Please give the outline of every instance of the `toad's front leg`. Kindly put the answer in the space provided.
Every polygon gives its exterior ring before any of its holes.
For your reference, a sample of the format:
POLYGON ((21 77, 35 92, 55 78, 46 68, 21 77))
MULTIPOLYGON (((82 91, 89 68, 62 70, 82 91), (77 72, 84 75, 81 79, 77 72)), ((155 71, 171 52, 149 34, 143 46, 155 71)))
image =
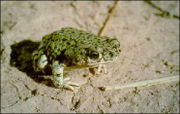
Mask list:
POLYGON ((70 79, 70 78, 63 79, 64 64, 63 66, 63 64, 59 64, 59 62, 58 61, 54 61, 52 67, 52 71, 53 75, 52 80, 54 84, 57 88, 66 88, 72 90, 73 90, 75 89, 71 86, 79 86, 79 84, 72 82, 64 82, 66 81, 70 79))

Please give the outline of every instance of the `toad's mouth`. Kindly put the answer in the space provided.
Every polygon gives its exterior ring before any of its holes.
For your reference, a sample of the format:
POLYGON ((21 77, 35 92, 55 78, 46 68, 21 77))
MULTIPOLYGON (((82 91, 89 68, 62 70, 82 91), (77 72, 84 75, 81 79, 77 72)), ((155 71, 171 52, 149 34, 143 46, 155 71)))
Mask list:
POLYGON ((69 66, 65 66, 64 70, 67 71, 69 71, 75 69, 79 69, 83 68, 81 69, 86 68, 92 68, 97 67, 101 64, 104 64, 112 62, 113 61, 101 61, 103 62, 89 63, 81 65, 75 65, 69 66))

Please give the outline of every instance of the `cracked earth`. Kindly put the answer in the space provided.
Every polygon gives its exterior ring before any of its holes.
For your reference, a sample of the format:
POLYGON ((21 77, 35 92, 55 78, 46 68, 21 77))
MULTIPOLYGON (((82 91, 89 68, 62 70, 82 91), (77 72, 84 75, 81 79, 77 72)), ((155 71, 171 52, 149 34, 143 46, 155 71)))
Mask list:
POLYGON ((1 57, 1 112, 16 113, 21 113, 26 112, 33 113, 46 113, 50 112, 53 113, 57 112, 60 113, 69 112, 73 113, 80 112, 108 113, 137 112, 161 112, 166 113, 179 112, 179 82, 172 82, 146 87, 127 88, 119 90, 114 90, 102 91, 97 88, 100 86, 125 84, 145 80, 156 79, 163 77, 179 75, 179 1, 155 1, 151 2, 157 6, 141 1, 120 1, 116 2, 112 1, 57 1, 35 1, 37 2, 29 1, 1 1, 1 49, 0 53, 1 57), (98 76, 94 76, 92 72, 88 69, 80 69, 68 72, 67 76, 72 78, 73 82, 77 82, 81 85, 73 91, 58 89, 52 86, 51 81, 40 79, 33 74, 26 71, 32 67, 27 61, 23 62, 23 57, 19 58, 15 56, 11 56, 14 51, 19 50, 14 44, 27 40, 32 40, 25 43, 34 44, 29 46, 24 43, 24 48, 21 50, 31 53, 28 49, 36 46, 37 42, 41 41, 42 36, 60 29, 64 27, 73 27, 87 31, 99 35, 104 36, 115 37, 120 41, 121 47, 121 52, 119 58, 111 63, 106 64, 109 73, 105 74, 102 73, 98 76), (26 64, 24 68, 20 66, 26 64))

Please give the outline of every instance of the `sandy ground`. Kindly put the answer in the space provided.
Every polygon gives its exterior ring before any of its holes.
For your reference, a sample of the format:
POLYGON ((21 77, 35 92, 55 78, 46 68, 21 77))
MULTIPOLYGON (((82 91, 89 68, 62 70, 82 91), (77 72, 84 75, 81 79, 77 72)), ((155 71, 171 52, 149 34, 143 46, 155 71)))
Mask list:
MULTIPOLYGON (((47 112, 97 112, 101 113, 114 112, 165 112, 163 113, 179 112, 179 82, 174 82, 146 87, 141 87, 117 90, 102 91, 97 88, 100 86, 125 84, 143 80, 154 79, 169 76, 179 75, 179 21, 177 18, 173 18, 173 15, 179 15, 179 2, 172 1, 164 2, 152 2, 170 13, 170 17, 164 17, 156 16, 155 13, 161 12, 142 1, 119 1, 112 16, 109 21, 103 34, 110 37, 115 37, 120 41, 121 47, 121 52, 119 58, 111 63, 107 63, 108 73, 106 74, 100 74, 100 76, 95 76, 87 69, 82 69, 71 71, 67 74, 74 81, 79 83, 80 87, 75 89, 75 91, 64 90, 55 88, 48 84, 50 82, 45 80, 37 81, 36 78, 19 68, 19 67, 10 65, 10 61, 14 60, 16 62, 21 65, 27 63, 20 60, 16 60, 16 56, 11 56, 12 52, 16 50, 12 48, 12 45, 28 39, 34 41, 40 41, 42 36, 65 27, 73 27, 97 34, 99 31, 108 15, 109 9, 113 6, 114 2, 112 1, 96 1, 60 2, 56 1, 52 2, 48 1, 40 2, 23 2, 17 1, 13 2, 1 1, 1 33, 3 33, 1 37, 1 112, 47 112)), ((27 64, 26 68, 30 68, 31 66, 27 64)))

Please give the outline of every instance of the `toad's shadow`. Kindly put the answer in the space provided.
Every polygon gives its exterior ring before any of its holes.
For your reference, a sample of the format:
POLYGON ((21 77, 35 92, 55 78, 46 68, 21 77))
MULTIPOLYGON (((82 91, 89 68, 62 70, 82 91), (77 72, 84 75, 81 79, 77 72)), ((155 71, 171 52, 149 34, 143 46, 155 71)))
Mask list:
POLYGON ((37 49, 40 43, 41 42, 34 42, 30 40, 25 40, 21 41, 12 45, 11 46, 12 51, 10 57, 11 55, 10 64, 10 65, 17 68, 21 71, 24 72, 35 81, 39 83, 43 83, 47 85, 47 86, 54 87, 54 86, 51 80, 47 79, 42 78, 43 75, 51 75, 52 73, 50 72, 46 74, 44 74, 41 72, 35 72, 33 68, 32 55, 33 51, 37 49))

